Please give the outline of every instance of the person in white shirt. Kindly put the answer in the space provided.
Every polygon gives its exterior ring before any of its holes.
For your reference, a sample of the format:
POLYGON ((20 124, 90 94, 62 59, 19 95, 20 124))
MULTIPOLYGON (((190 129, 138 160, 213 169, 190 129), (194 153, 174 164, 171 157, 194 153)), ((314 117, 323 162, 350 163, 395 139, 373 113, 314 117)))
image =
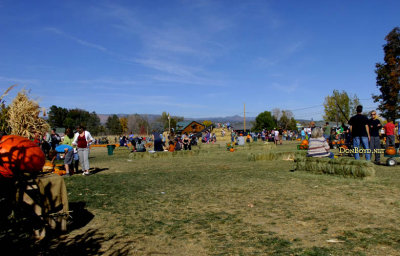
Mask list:
POLYGON ((80 125, 78 128, 78 132, 75 134, 74 139, 72 143, 72 145, 77 146, 78 156, 79 154, 79 160, 81 164, 83 175, 89 175, 89 147, 91 143, 92 143, 94 139, 88 131, 86 131, 84 126, 80 125))

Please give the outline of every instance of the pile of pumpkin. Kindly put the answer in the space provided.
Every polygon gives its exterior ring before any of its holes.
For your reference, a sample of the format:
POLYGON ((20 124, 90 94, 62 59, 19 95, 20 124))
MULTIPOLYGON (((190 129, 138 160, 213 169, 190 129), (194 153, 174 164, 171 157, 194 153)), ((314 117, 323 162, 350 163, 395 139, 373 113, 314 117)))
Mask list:
POLYGON ((50 161, 46 161, 43 167, 43 172, 51 172, 57 174, 61 176, 66 174, 65 168, 63 164, 54 164, 50 161))
POLYGON ((308 148, 308 143, 309 145, 308 140, 304 139, 304 141, 303 139, 300 145, 298 145, 298 149, 301 150, 307 150, 308 148))
POLYGON ((5 178, 12 178, 21 173, 37 173, 41 172, 43 167, 45 163, 45 156, 43 152, 38 145, 34 143, 28 139, 20 136, 12 135, 1 136, 0 143, 0 175, 5 178))
POLYGON ((339 140, 336 141, 334 139, 332 142, 332 145, 336 145, 340 147, 341 145, 345 145, 345 140, 343 139, 339 140))

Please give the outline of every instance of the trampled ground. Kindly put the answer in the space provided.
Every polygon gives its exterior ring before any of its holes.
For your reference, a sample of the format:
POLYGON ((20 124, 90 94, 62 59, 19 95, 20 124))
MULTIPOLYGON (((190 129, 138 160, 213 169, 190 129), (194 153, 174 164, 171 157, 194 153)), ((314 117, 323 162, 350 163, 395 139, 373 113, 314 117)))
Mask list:
MULTIPOLYGON (((202 154, 160 158, 149 158, 137 159, 131 156, 128 149, 118 148, 113 156, 108 156, 105 148, 96 148, 91 151, 91 167, 96 168, 97 173, 87 177, 75 175, 66 179, 70 205, 80 216, 73 215, 75 223, 83 223, 71 227, 71 231, 54 245, 60 253, 120 255, 400 255, 400 167, 376 166, 376 177, 364 180, 293 171, 293 161, 247 161, 248 152, 257 152, 263 149, 255 144, 251 149, 228 152, 224 147, 210 146, 201 148, 202 154), (80 204, 82 212, 75 210, 80 204), (83 203, 88 212, 82 210, 83 203)), ((296 144, 291 143, 278 147, 276 151, 294 150, 296 144)))

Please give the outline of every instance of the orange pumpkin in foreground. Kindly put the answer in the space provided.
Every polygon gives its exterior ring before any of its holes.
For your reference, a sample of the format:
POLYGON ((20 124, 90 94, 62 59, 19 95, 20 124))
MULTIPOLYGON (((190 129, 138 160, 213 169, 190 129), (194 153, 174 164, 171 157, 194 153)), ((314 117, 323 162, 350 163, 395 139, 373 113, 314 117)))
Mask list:
POLYGON ((301 145, 308 145, 309 144, 308 140, 303 140, 301 143, 301 145))
POLYGON ((388 147, 385 151, 386 154, 389 155, 395 155, 396 153, 396 149, 395 148, 390 146, 391 147, 388 147))
POLYGON ((230 152, 234 152, 235 150, 232 146, 230 149, 230 152))
POLYGON ((0 141, 0 160, 1 164, 0 169, 0 174, 4 177, 9 178, 13 177, 14 173, 21 171, 22 172, 30 172, 30 173, 43 171, 42 170, 45 163, 45 156, 43 152, 40 147, 28 139, 20 136, 12 135, 8 135, 2 137, 0 141))

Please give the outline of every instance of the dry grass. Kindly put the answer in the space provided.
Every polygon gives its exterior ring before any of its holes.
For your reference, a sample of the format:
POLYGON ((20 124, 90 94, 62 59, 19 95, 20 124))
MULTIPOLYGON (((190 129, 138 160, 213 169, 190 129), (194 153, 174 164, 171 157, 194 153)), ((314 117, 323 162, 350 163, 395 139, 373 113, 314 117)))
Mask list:
MULTIPOLYGON (((91 151, 91 163, 94 168, 107 169, 89 177, 76 176, 66 179, 70 202, 85 202, 89 211, 96 217, 84 227, 71 231, 61 243, 77 241, 84 247, 85 243, 80 240, 87 233, 94 232, 94 237, 99 237, 97 254, 118 255, 399 255, 400 226, 400 174, 397 167, 377 166, 376 177, 367 180, 355 179, 293 171, 294 162, 280 160, 264 161, 248 161, 248 151, 227 152, 225 147, 207 149, 207 154, 188 155, 141 159, 131 159, 129 150, 117 149, 114 156, 108 156, 105 148, 96 148, 91 151)), ((295 143, 277 147, 277 152, 289 152, 295 148, 295 143)))

